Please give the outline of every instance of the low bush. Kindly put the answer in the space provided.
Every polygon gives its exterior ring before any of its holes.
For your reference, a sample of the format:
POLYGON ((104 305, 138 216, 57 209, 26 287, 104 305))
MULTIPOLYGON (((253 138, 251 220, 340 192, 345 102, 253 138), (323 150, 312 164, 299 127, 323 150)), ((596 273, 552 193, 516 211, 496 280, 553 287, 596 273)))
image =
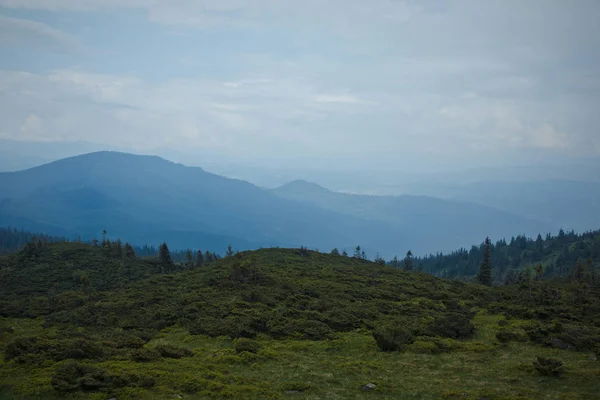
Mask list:
POLYGON ((190 349, 178 347, 170 345, 159 345, 154 348, 162 357, 178 359, 184 357, 188 357, 193 356, 194 353, 190 349))
POLYGON ((81 338, 68 340, 53 340, 41 337, 17 337, 7 344, 4 354, 7 361, 13 359, 18 362, 23 363, 33 363, 48 359, 58 361, 69 359, 97 359, 103 357, 104 351, 102 347, 99 343, 81 338))
POLYGON ((451 312, 439 317, 435 318, 432 324, 427 329, 429 333, 438 336, 455 339, 468 338, 472 336, 475 331, 474 325, 470 322, 471 318, 471 315, 464 313, 459 313, 451 312))
POLYGON ((534 367, 541 375, 548 376, 559 376, 563 372, 564 368, 563 362, 557 359, 539 357, 539 355, 533 363, 534 367))
POLYGON ((400 351, 404 349, 406 345, 414 343, 415 339, 413 333, 409 330, 402 326, 397 325, 395 326, 387 326, 375 329, 372 334, 379 348, 383 351, 400 351))
POLYGON ((527 340, 525 336, 524 335, 514 331, 507 329, 501 329, 496 333, 496 337, 499 341, 503 343, 507 343, 513 341, 522 342, 527 340))
POLYGON ((237 353, 246 352, 252 353, 256 353, 261 350, 262 346, 260 343, 254 340, 245 338, 240 338, 235 340, 235 349, 237 353))
POLYGON ((150 387, 154 386, 155 382, 153 378, 148 376, 135 374, 127 374, 119 375, 111 374, 104 370, 96 367, 72 362, 74 363, 59 365, 51 379, 51 384, 54 389, 60 392, 70 392, 79 390, 86 391, 101 391, 105 392, 122 387, 150 387))
POLYGON ((161 353, 154 349, 150 349, 142 348, 140 349, 134 349, 130 352, 132 361, 141 362, 148 362, 156 360, 161 358, 161 353))

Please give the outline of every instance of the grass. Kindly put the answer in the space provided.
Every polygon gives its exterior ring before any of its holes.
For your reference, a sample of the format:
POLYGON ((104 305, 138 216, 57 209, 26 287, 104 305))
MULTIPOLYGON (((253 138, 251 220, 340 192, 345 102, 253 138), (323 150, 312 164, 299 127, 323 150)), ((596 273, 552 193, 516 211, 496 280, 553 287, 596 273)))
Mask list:
MULTIPOLYGON (((256 339, 264 347, 256 355, 249 353, 236 354, 233 341, 227 338, 213 338, 189 335, 184 328, 167 328, 145 347, 153 347, 159 344, 170 344, 194 350, 194 357, 138 363, 127 360, 111 360, 94 364, 113 372, 134 372, 152 375, 158 383, 151 389, 130 388, 118 389, 110 395, 120 399, 163 399, 178 394, 187 399, 222 398, 273 399, 285 398, 296 399, 436 399, 441 398, 480 399, 583 399, 596 397, 599 387, 600 363, 588 359, 589 354, 549 348, 529 343, 512 343, 504 345, 494 340, 500 316, 480 313, 473 319, 478 332, 472 340, 462 342, 449 353, 427 354, 411 348, 404 353, 379 351, 369 331, 363 330, 337 334, 334 340, 311 341, 287 339, 274 340, 264 336, 256 339), (565 363, 566 373, 560 378, 540 377, 531 365, 536 356, 559 358, 565 363), (366 383, 375 383, 378 388, 368 393, 360 390, 366 383), (482 342, 494 344, 480 350, 482 342)), ((109 399, 106 393, 80 393, 57 397, 49 382, 56 366, 23 366, 1 362, 0 367, 0 383, 13 389, 12 393, 6 390, 0 395, 2 399, 54 398, 77 399, 109 399)), ((14 319, 9 321, 12 326, 40 329, 40 321, 14 319)))
POLYGON ((600 362, 589 359, 594 345, 600 343, 600 309, 596 287, 561 282, 554 287, 535 281, 534 291, 517 286, 490 288, 435 278, 426 274, 401 271, 360 260, 292 249, 267 249, 229 257, 206 267, 170 274, 156 274, 144 279, 152 265, 134 259, 126 273, 147 268, 124 283, 116 274, 113 283, 103 277, 115 263, 103 264, 104 250, 77 245, 56 245, 58 249, 39 249, 39 254, 25 259, 26 253, 9 258, 0 290, 0 314, 14 318, 0 318, 0 351, 13 356, 0 359, 0 399, 167 399, 179 395, 186 399, 442 399, 588 399, 597 397, 600 387, 600 362), (95 385, 95 391, 57 392, 50 381, 63 370, 86 382, 126 379, 127 384, 95 385), (400 352, 381 352, 371 333, 380 327, 398 326, 411 331, 400 352), (562 360, 566 371, 559 377, 541 377, 532 364, 537 356, 562 360), (80 288, 72 278, 72 265, 82 265, 92 259, 91 288, 80 288), (555 334, 581 351, 570 351, 544 346, 555 334), (38 274, 30 296, 21 278, 31 273, 38 274), (165 358, 164 345, 190 349, 193 356, 174 348, 172 353, 182 358, 165 358), (499 332, 515 334, 505 344, 496 337, 499 332), (377 385, 373 391, 362 390, 368 382, 377 385), (87 368, 66 368, 75 361, 87 368), (41 268, 42 259, 52 268, 41 268), (531 325, 539 325, 530 336, 531 325), (55 289, 60 282, 66 289, 55 289))

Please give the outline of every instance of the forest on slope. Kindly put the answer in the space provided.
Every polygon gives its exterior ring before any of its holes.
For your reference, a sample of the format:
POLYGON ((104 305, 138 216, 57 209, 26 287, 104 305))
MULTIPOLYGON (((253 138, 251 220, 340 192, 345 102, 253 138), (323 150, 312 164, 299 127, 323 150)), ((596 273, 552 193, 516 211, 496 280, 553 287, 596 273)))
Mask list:
POLYGON ((595 276, 590 275, 548 280, 527 277, 515 284, 491 287, 443 279, 416 271, 407 271, 355 257, 320 253, 304 249, 267 249, 231 254, 203 265, 175 263, 168 249, 162 246, 157 257, 141 258, 125 251, 117 252, 115 242, 106 240, 94 245, 76 242, 47 242, 32 241, 20 251, 0 258, 0 348, 4 356, 0 364, 0 398, 88 399, 235 398, 361 398, 367 394, 389 399, 404 396, 415 398, 589 398, 597 394, 598 357, 600 349, 600 290, 595 276))
MULTIPOLYGON (((516 282, 519 272, 534 273, 534 269, 541 267, 542 276, 546 278, 570 276, 575 270, 579 271, 583 269, 585 274, 593 274, 600 266, 600 231, 592 231, 579 234, 572 231, 567 233, 561 229, 556 236, 548 234, 544 238, 539 234, 535 240, 522 235, 514 236, 509 241, 502 239, 491 245, 491 262, 494 267, 494 281, 498 284, 516 282)), ((440 253, 420 258, 415 258, 414 264, 419 266, 426 272, 446 278, 471 279, 477 274, 484 252, 484 244, 473 246, 468 250, 463 248, 447 254, 440 253)))

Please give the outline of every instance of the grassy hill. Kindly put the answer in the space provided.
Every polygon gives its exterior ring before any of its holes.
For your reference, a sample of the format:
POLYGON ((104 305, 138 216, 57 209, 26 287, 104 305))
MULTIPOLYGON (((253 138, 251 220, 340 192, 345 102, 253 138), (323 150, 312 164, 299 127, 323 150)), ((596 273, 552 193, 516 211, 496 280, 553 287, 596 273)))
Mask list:
POLYGON ((79 243, 55 243, 34 247, 0 258, 0 346, 4 356, 0 364, 0 398, 85 399, 245 398, 338 399, 374 397, 384 399, 417 398, 592 398, 597 394, 600 365, 593 355, 600 343, 600 294, 595 282, 529 281, 513 286, 489 288, 381 266, 368 261, 298 249, 268 249, 246 252, 216 261, 209 266, 165 274, 157 261, 127 258, 108 249, 79 243), (563 361, 564 370, 533 364, 537 356, 563 361))

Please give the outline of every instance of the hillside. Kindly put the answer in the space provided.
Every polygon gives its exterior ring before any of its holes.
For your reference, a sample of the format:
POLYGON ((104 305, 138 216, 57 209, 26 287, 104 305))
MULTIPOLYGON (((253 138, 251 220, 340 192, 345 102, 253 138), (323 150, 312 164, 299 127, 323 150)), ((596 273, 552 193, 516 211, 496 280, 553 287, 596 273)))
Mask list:
POLYGON ((303 246, 321 249, 363 247, 373 253, 379 252, 386 257, 404 253, 408 248, 420 254, 458 248, 479 241, 485 236, 504 237, 516 231, 531 235, 554 230, 554 227, 483 206, 424 197, 399 197, 349 196, 323 190, 326 201, 301 199, 283 196, 283 189, 274 192, 259 188, 247 182, 214 175, 197 167, 188 167, 155 157, 112 152, 99 152, 65 159, 23 171, 0 174, 0 226, 11 226, 60 236, 93 239, 106 229, 112 237, 125 237, 134 244, 167 242, 174 248, 209 248, 221 252, 230 244, 236 249, 254 249, 264 246, 298 247, 303 246))
POLYGON ((334 192, 310 182, 296 180, 273 190, 280 197, 316 206, 320 208, 371 221, 377 221, 398 227, 407 232, 399 242, 403 247, 396 250, 398 256, 410 249, 417 253, 441 251, 447 251, 481 241, 486 236, 501 238, 509 237, 516 231, 528 235, 536 235, 541 232, 558 230, 558 226, 546 224, 511 213, 485 206, 461 201, 444 200, 426 196, 385 196, 359 195, 334 192))
MULTIPOLYGON (((509 241, 502 239, 491 245, 491 260, 494 267, 494 280, 499 284, 514 281, 519 272, 529 269, 529 273, 533 273, 533 269, 537 266, 541 266, 543 276, 547 278, 554 277, 567 277, 571 275, 576 266, 580 266, 590 274, 600 268, 600 231, 592 231, 581 234, 560 230, 557 236, 548 235, 544 238, 539 234, 535 240, 522 235, 512 237, 509 241)), ((448 278, 473 278, 477 273, 483 256, 484 246, 483 244, 467 249, 463 248, 446 254, 439 253, 420 258, 415 258, 414 263, 421 266, 425 272, 448 278)))
POLYGON ((212 265, 169 274, 154 261, 130 259, 108 247, 95 247, 79 243, 54 243, 25 248, 19 253, 0 258, 0 347, 5 357, 0 362, 0 398, 88 399, 241 398, 287 398, 338 399, 376 397, 385 399, 406 398, 591 398, 597 394, 598 361, 590 357, 600 344, 600 294, 595 282, 533 281, 507 287, 489 288, 381 266, 367 261, 297 249, 262 249, 220 259, 212 265), (537 356, 560 359, 567 369, 533 364, 537 356))

